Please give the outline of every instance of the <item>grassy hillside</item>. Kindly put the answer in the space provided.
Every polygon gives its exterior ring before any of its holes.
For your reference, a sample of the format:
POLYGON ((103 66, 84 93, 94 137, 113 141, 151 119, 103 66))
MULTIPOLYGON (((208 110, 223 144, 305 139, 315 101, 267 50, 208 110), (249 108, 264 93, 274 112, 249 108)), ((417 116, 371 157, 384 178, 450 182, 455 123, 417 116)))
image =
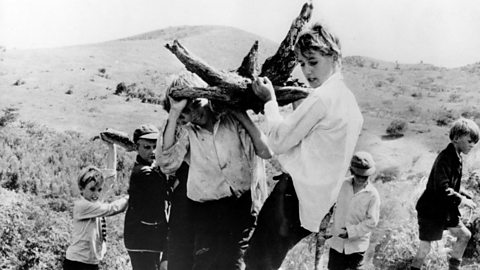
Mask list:
MULTIPOLYGON (((184 67, 163 45, 177 38, 192 52, 219 69, 235 70, 255 40, 260 40, 260 62, 274 53, 278 45, 273 42, 234 28, 214 26, 183 26, 146 33, 120 40, 97 44, 50 49, 1 51, 0 92, 0 194, 3 198, 0 203, 0 268, 29 269, 57 269, 65 250, 69 238, 72 201, 79 195, 73 182, 81 167, 91 163, 101 167, 106 148, 99 142, 89 140, 95 134, 108 127, 131 133, 138 124, 149 122, 159 124, 166 114, 160 105, 147 103, 151 100, 161 100, 169 78, 184 67), (130 92, 116 95, 116 86, 122 82, 130 92)), ((395 63, 358 56, 346 56, 343 63, 345 80, 356 96, 365 118, 364 127, 357 148, 370 151, 376 160, 379 172, 375 184, 382 196, 381 222, 372 239, 371 248, 367 254, 372 269, 404 269, 413 255, 417 242, 414 202, 425 185, 420 180, 428 173, 436 155, 448 142, 448 125, 461 115, 480 121, 480 62, 456 69, 448 69, 421 63, 413 64, 395 63)), ((109 236, 110 250, 104 263, 111 269, 125 269, 128 257, 122 243, 123 214, 109 219, 109 236)), ((289 255, 282 269, 312 269, 314 238, 309 238, 300 243, 289 255)), ((109 185, 105 199, 112 199, 126 191, 128 174, 133 162, 133 154, 119 150, 119 180, 109 185)), ((464 171, 472 190, 476 190, 475 173, 480 167, 480 152, 477 147, 465 160, 466 164, 464 171)), ((434 248, 427 269, 439 269, 445 266, 445 248, 451 246, 451 237, 434 248)), ((468 264, 476 265, 476 241, 472 246, 468 264)), ((275 168, 269 165, 269 176, 275 173, 275 168)), ((262 126, 262 115, 255 119, 262 126)), ((288 114, 290 109, 284 107, 284 113, 288 114)))

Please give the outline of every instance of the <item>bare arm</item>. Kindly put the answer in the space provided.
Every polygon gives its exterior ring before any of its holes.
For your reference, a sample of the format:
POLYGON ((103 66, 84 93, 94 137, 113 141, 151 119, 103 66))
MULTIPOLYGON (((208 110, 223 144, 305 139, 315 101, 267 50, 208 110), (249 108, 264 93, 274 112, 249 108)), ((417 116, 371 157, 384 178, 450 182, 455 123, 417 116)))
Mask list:
POLYGON ((162 150, 166 150, 168 149, 175 144, 175 133, 177 125, 177 121, 182 111, 185 107, 187 102, 187 100, 175 101, 173 98, 172 100, 169 96, 171 107, 171 108, 165 129, 163 135, 163 141, 162 150))
POLYGON ((237 110, 231 112, 243 126, 251 137, 255 150, 256 155, 264 159, 268 159, 272 157, 272 153, 268 146, 267 142, 267 138, 263 132, 261 132, 257 126, 251 119, 245 111, 235 111, 237 110))
POLYGON ((117 176, 116 171, 117 164, 116 151, 116 146, 115 144, 110 142, 104 141, 104 143, 108 146, 108 150, 106 158, 106 164, 105 169, 102 170, 104 177, 108 180, 106 181, 111 180, 115 181, 117 176))

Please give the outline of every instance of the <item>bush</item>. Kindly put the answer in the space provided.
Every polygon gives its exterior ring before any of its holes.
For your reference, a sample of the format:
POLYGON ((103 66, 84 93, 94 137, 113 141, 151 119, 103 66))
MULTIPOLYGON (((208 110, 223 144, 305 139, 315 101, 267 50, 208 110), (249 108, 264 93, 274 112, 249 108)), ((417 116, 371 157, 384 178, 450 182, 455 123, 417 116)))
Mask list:
POLYGON ((403 120, 393 120, 389 125, 386 130, 387 135, 392 136, 403 136, 405 132, 407 129, 407 123, 403 120))
POLYGON ((454 120, 458 118, 453 112, 452 110, 440 109, 435 114, 434 121, 436 122, 437 126, 446 126, 453 122, 454 120))
POLYGON ((398 179, 400 175, 400 169, 396 166, 391 166, 393 167, 388 167, 379 171, 376 176, 375 179, 375 181, 380 181, 383 183, 390 182, 398 179))
POLYGON ((0 116, 0 127, 4 127, 10 123, 11 123, 17 120, 18 116, 17 108, 11 107, 9 107, 2 110, 3 115, 0 116))
POLYGON ((142 87, 138 87, 136 83, 133 83, 127 86, 124 82, 122 82, 118 84, 114 93, 116 95, 120 95, 124 94, 128 98, 135 98, 140 99, 142 103, 159 104, 163 104, 163 96, 154 92, 154 91, 145 87, 141 88, 142 87))

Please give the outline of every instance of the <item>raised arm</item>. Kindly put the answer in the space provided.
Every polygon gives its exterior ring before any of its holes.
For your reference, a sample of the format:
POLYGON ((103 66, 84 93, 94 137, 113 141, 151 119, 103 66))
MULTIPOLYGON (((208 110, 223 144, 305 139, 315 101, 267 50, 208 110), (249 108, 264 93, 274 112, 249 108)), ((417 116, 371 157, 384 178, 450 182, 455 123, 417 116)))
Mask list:
POLYGON ((245 111, 231 110, 232 116, 233 114, 242 125, 248 133, 252 140, 255 150, 256 155, 264 159, 268 159, 272 157, 272 153, 267 143, 267 138, 265 134, 259 130, 257 126, 248 115, 245 111))
POLYGON ((187 102, 186 100, 176 101, 170 98, 171 108, 164 131, 157 140, 156 157, 156 163, 165 174, 173 174, 181 166, 188 151, 189 143, 186 133, 184 129, 180 129, 180 132, 177 131, 177 122, 179 117, 187 102))
POLYGON ((267 121, 267 130, 266 134, 268 138, 269 145, 275 154, 280 154, 284 153, 302 141, 311 130, 324 116, 326 112, 324 104, 318 99, 306 99, 290 114, 284 118, 280 114, 273 87, 268 78, 257 78, 253 83, 252 87, 256 95, 261 99, 266 102, 264 110, 267 121))
POLYGON ((108 147, 108 150, 106 160, 106 166, 104 172, 105 177, 106 179, 113 178, 113 180, 116 180, 117 173, 116 172, 117 163, 116 150, 116 145, 112 143, 106 143, 108 147))
POLYGON ((178 101, 176 101, 172 98, 168 97, 170 101, 171 107, 168 118, 167 122, 163 135, 163 141, 162 150, 166 150, 168 149, 175 144, 176 140, 175 139, 175 134, 177 125, 177 121, 182 111, 185 107, 187 103, 186 99, 178 101))

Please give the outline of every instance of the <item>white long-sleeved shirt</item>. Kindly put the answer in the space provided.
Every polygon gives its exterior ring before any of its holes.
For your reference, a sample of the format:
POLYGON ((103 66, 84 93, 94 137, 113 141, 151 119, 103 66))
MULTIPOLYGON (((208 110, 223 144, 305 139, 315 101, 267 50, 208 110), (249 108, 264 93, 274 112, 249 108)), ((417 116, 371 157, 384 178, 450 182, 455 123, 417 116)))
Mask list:
POLYGON ((128 198, 126 197, 117 200, 111 203, 92 202, 88 201, 83 197, 74 203, 73 214, 73 227, 71 244, 67 249, 66 254, 66 258, 72 261, 76 261, 89 264, 98 264, 104 257, 106 250, 106 244, 102 238, 100 217, 105 217, 117 214, 125 210, 127 206, 128 198))
POLYGON ((347 88, 340 73, 335 73, 319 87, 314 90, 293 112, 285 117, 280 115, 277 101, 266 102, 264 110, 267 121, 267 136, 269 140, 269 146, 278 157, 280 164, 292 177, 296 193, 299 199, 299 209, 301 225, 312 232, 318 232, 321 221, 335 201, 344 178, 363 124, 363 118, 353 93, 347 88))
MULTIPOLYGON (((162 152, 162 138, 157 139, 156 162, 165 174, 173 174, 180 166, 184 160, 190 165, 187 183, 187 197, 195 201, 202 202, 216 200, 233 195, 239 197, 248 190, 252 188, 252 197, 256 192, 260 183, 265 183, 265 176, 263 160, 256 155, 253 143, 248 133, 233 115, 226 114, 221 116, 219 120, 215 123, 213 133, 207 130, 191 124, 179 127, 177 131, 175 144, 162 152)), ((254 205, 256 205, 254 197, 254 205)))
POLYGON ((340 190, 335 210, 332 232, 333 237, 327 241, 330 247, 341 253, 350 254, 358 252, 363 252, 368 249, 371 233, 378 223, 379 219, 380 203, 380 199, 377 189, 369 182, 365 188, 354 194, 352 182, 354 178, 350 178, 344 182, 340 190), (346 240, 337 236, 342 232, 342 228, 346 228, 349 236, 346 240))

